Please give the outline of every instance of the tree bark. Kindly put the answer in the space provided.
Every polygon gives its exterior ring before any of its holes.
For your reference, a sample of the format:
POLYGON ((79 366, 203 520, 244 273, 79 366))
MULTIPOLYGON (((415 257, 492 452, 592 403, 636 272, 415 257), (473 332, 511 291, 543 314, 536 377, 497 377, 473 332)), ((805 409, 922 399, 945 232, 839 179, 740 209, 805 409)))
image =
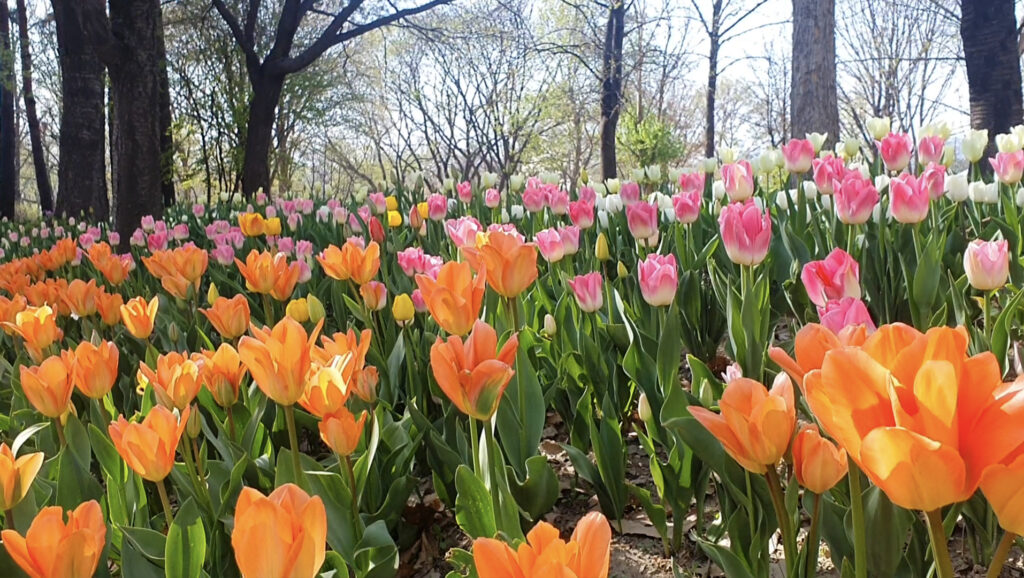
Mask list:
POLYGON ((103 222, 109 218, 109 205, 106 175, 105 144, 105 76, 104 67, 95 50, 87 43, 78 5, 87 3, 98 4, 102 8, 103 0, 52 0, 57 33, 58 52, 60 61, 62 101, 59 140, 58 187, 56 206, 58 214, 74 216, 88 215, 103 222))
POLYGON ((17 140, 14 94, 15 73, 13 67, 13 55, 11 51, 10 18, 7 0, 0 0, 0 217, 14 219, 18 180, 16 154, 17 140))
POLYGON ((259 190, 270 194, 269 154, 271 149, 276 116, 276 111, 283 88, 285 76, 271 76, 261 70, 252 75, 253 93, 249 103, 248 120, 242 179, 243 194, 248 198, 259 190))
POLYGON ((53 212, 53 192, 43 148, 41 130, 36 108, 33 87, 32 69, 33 67, 30 44, 28 22, 25 0, 17 0, 18 23, 22 72, 23 94, 36 182, 41 210, 44 215, 53 212))
POLYGON ((162 18, 159 0, 110 0, 110 31, 115 43, 109 56, 105 56, 111 78, 112 99, 118 135, 114 142, 118 165, 115 177, 115 225, 122 239, 128 239, 145 215, 161 216, 163 208, 160 106, 161 66, 159 39, 162 34, 162 18))
POLYGON ((621 109, 622 93, 622 60, 625 14, 625 5, 623 0, 617 0, 609 9, 603 53, 602 89, 601 108, 601 158, 602 176, 604 180, 615 178, 617 174, 616 141, 616 131, 621 109))
POLYGON ((709 70, 706 91, 706 109, 705 113, 706 117, 705 134, 705 158, 712 158, 715 156, 716 144, 715 139, 716 135, 715 116, 716 105, 718 56, 720 46, 718 36, 712 36, 710 40, 709 63, 709 70))
POLYGON ((793 0, 792 80, 791 85, 791 134, 793 138, 803 138, 805 134, 813 132, 827 132, 829 136, 826 148, 838 138, 839 124, 836 76, 835 17, 835 0, 793 0))
POLYGON ((961 4, 962 13, 960 27, 967 70, 972 128, 977 129, 987 129, 990 139, 989 148, 994 151, 994 139, 997 134, 1009 132, 1010 128, 1024 122, 1024 111, 1015 14, 1014 0, 963 0, 961 4))
POLYGON ((161 175, 161 188, 164 207, 172 206, 175 202, 176 196, 174 181, 174 156, 175 152, 172 128, 173 118, 169 85, 168 68, 165 38, 162 22, 158 29, 158 60, 160 100, 160 137, 162 168, 161 175))

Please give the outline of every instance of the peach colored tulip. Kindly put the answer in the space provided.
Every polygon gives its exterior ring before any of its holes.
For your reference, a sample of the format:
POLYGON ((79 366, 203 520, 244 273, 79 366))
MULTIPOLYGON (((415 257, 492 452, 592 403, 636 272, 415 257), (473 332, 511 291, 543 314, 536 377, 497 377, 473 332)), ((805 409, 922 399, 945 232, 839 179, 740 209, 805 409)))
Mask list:
POLYGON ((238 350, 241 360, 258 386, 267 396, 280 405, 284 406, 293 405, 302 397, 311 366, 312 350, 323 324, 323 319, 308 335, 300 323, 286 316, 271 329, 266 327, 262 329, 252 328, 253 337, 245 336, 240 340, 238 350))
POLYGON ((312 372, 302 396, 299 400, 299 404, 314 416, 325 419, 327 415, 334 413, 343 408, 351 393, 354 378, 353 355, 350 353, 343 356, 336 356, 329 364, 316 367, 312 372))
POLYGON ((250 487, 243 488, 236 506, 231 541, 236 561, 243 578, 313 578, 317 576, 325 558, 327 527, 326 509, 318 496, 311 497, 295 484, 285 484, 275 490, 267 497, 250 487))
POLYGON ((109 425, 108 432, 115 447, 128 466, 141 477, 152 482, 160 482, 169 475, 174 466, 176 450, 187 423, 191 408, 186 407, 179 417, 171 411, 162 406, 154 406, 140 423, 129 422, 121 416, 109 425))
POLYGON ((15 314, 15 323, 5 323, 5 327, 9 328, 23 339, 26 349, 34 361, 39 362, 43 357, 43 351, 62 338, 64 333, 56 326, 56 315, 51 307, 44 305, 37 307, 29 307, 15 314))
POLYGON ((99 312, 103 325, 112 326, 118 324, 122 320, 120 310, 124 303, 123 297, 119 293, 109 294, 101 292, 98 296, 97 301, 97 311, 99 312))
POLYGON ((416 282, 435 322, 448 333, 454 335, 467 335, 479 317, 486 288, 486 267, 482 265, 475 278, 468 263, 449 262, 442 265, 436 280, 424 275, 416 275, 416 282))
POLYGON ((476 246, 467 246, 462 249, 466 259, 474 269, 486 272, 487 283, 498 294, 508 298, 516 297, 532 285, 538 276, 537 259, 537 247, 532 243, 526 243, 517 235, 500 231, 493 231, 478 237, 476 246))
POLYGON ((318 427, 323 441, 339 456, 346 457, 352 454, 358 447, 359 443, 362 438, 367 417, 367 412, 361 412, 358 419, 346 408, 342 406, 330 414, 324 416, 318 427))
POLYGON ((332 244, 316 258, 324 270, 325 274, 334 279, 343 281, 351 280, 358 285, 363 285, 375 277, 380 267, 380 246, 374 240, 364 249, 355 243, 348 240, 340 249, 332 244))
POLYGON ((241 359, 235 348, 228 344, 224 343, 215 352, 205 351, 200 354, 194 355, 193 360, 199 362, 201 382, 210 392, 217 404, 224 408, 229 408, 237 401, 242 380, 246 372, 246 367, 241 364, 241 359))
POLYGON ((68 364, 70 360, 57 355, 45 359, 39 366, 20 366, 21 387, 25 396, 35 409, 45 416, 56 419, 64 415, 70 409, 70 400, 73 387, 70 377, 68 364))
POLYGON ((90 500, 69 511, 66 524, 63 509, 58 506, 44 507, 35 518, 24 537, 14 530, 4 530, 1 538, 12 559, 32 578, 91 578, 96 571, 106 542, 107 531, 102 510, 96 500, 90 500))
POLYGON ((86 396, 93 399, 101 399, 108 393, 116 382, 118 374, 119 350, 113 342, 103 341, 98 345, 94 345, 89 341, 81 341, 75 350, 70 368, 72 384, 86 396))
POLYGON ((611 537, 611 530, 606 519, 600 513, 592 512, 583 517, 579 522, 569 542, 562 540, 557 529, 546 522, 541 522, 528 533, 526 542, 514 550, 503 542, 489 538, 480 538, 474 541, 473 548, 474 563, 479 578, 529 578, 533 577, 570 578, 607 578, 609 572, 611 537))
POLYGON ((236 258, 235 262, 240 272, 245 279, 247 289, 260 294, 268 294, 278 301, 285 301, 289 300, 302 272, 302 266, 297 262, 289 263, 286 255, 282 253, 272 254, 267 251, 261 253, 254 250, 249 253, 244 263, 236 258))
POLYGON ((497 335, 494 329, 485 322, 477 320, 468 338, 464 341, 456 334, 443 341, 439 336, 430 351, 431 368, 439 386, 460 411, 472 417, 482 420, 488 420, 494 415, 506 387, 514 374, 513 366, 518 346, 518 337, 514 334, 499 351, 497 347, 497 335))
POLYGON ((236 339, 246 332, 250 323, 250 308, 248 300, 245 295, 239 294, 232 298, 218 297, 209 309, 199 309, 210 322, 223 339, 228 340, 236 339))
POLYGON ((135 297, 120 307, 121 318, 126 328, 134 337, 144 340, 149 338, 153 331, 159 304, 158 297, 154 296, 148 303, 143 297, 135 297))
POLYGON ((384 309, 387 304, 387 288, 383 283, 376 281, 370 281, 360 287, 360 293, 367 308, 371 311, 379 311, 384 309))
POLYGON ((99 291, 95 280, 91 280, 87 283, 80 279, 75 279, 69 283, 67 289, 61 296, 62 300, 74 315, 80 317, 87 317, 96 313, 97 309, 97 298, 99 291))
POLYGON ((8 445, 4 442, 0 447, 0 510, 7 511, 15 507, 27 494, 31 488, 32 484, 42 465, 45 456, 42 452, 38 452, 20 456, 16 458, 8 445))
POLYGON ((747 378, 737 378, 729 383, 719 403, 721 415, 699 406, 689 406, 690 413, 721 442, 725 451, 743 467, 753 473, 764 474, 768 468, 775 468, 789 447, 796 421, 793 386, 787 374, 781 373, 776 378, 770 391, 757 381, 747 378))
POLYGON ((183 410, 189 406, 195 398, 202 384, 199 365, 190 358, 178 352, 169 352, 158 357, 156 370, 147 366, 144 362, 140 362, 137 378, 141 387, 151 386, 158 403, 169 409, 183 410))
POLYGON ((812 425, 805 425, 797 434, 793 442, 793 450, 794 470, 799 483, 813 493, 822 494, 828 491, 846 476, 848 468, 848 460, 846 451, 837 447, 834 443, 821 437, 817 427, 812 425))

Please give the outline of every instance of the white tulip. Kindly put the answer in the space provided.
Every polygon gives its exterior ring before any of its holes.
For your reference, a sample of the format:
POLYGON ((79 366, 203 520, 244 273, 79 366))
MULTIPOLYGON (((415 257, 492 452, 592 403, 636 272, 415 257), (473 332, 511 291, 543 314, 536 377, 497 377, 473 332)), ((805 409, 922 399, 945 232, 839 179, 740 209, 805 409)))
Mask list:
POLYGON ((795 200, 797 193, 795 189, 788 189, 788 196, 786 191, 778 191, 775 198, 775 203, 778 208, 783 211, 788 211, 789 207, 789 196, 792 196, 795 200))
POLYGON ((1024 207, 1024 189, 1018 189, 1016 195, 1015 200, 1018 207, 1024 207))
POLYGON ((993 183, 987 184, 981 181, 969 183, 969 193, 971 200, 977 203, 990 204, 998 203, 999 198, 997 184, 993 183))
POLYGON ((623 209, 623 203, 619 194, 613 194, 605 197, 605 210, 610 213, 615 214, 621 212, 623 209))
POLYGON ((726 193, 724 182, 717 180, 713 182, 712 190, 713 196, 715 200, 721 200, 725 197, 726 193))
POLYGON ((715 157, 708 157, 710 158, 705 158, 702 164, 702 171, 708 174, 714 173, 717 170, 718 162, 715 157))
POLYGON ((818 197, 818 200, 823 209, 827 211, 830 211, 832 207, 832 195, 822 195, 818 197))
POLYGON ((612 178, 614 179, 606 179, 605 184, 607 191, 613 194, 619 194, 621 187, 621 181, 618 179, 612 178))
POLYGON ((954 149, 952 146, 946 145, 943 151, 942 163, 947 169, 952 167, 956 161, 956 154, 954 149))
POLYGON ((646 178, 644 168, 632 168, 631 171, 631 180, 638 183, 644 183, 646 178))
POLYGON ((806 135, 806 139, 810 141, 815 152, 818 153, 822 148, 824 144, 828 137, 828 133, 819 133, 813 132, 806 135))
POLYGON ((525 182, 525 178, 522 174, 512 175, 509 179, 509 186, 510 190, 518 192, 523 189, 525 182))
POLYGON ((680 178, 684 172, 681 168, 673 167, 674 168, 669 168, 668 173, 669 182, 672 184, 677 184, 680 178))
POLYGON ((512 205, 510 208, 510 215, 513 220, 521 220, 524 215, 524 209, 522 205, 512 205))
POLYGON ((819 196, 819 192, 817 187, 814 181, 804 181, 802 185, 805 198, 809 200, 814 200, 819 196))
POLYGON ((497 182, 498 178, 498 174, 487 172, 482 172, 480 175, 480 187, 486 189, 493 188, 497 182))
POLYGON ((656 183, 661 181, 662 176, 661 169, 661 165, 652 165, 645 168, 646 176, 649 182, 656 183))
POLYGON ((951 134, 951 130, 945 122, 940 122, 938 123, 930 123, 922 128, 921 135, 924 137, 939 136, 944 140, 948 140, 951 134))
POLYGON ((736 161, 737 154, 735 150, 728 147, 724 147, 718 150, 718 156, 723 164, 730 164, 736 161))
POLYGON ((988 132, 986 128, 982 130, 971 130, 961 143, 962 152, 968 161, 974 163, 980 160, 988 143, 988 132))
POLYGON ((890 179, 887 175, 881 174, 875 177, 874 183, 876 190, 881 191, 889 186, 890 179))
POLYGON ((607 211, 599 210, 597 213, 597 218, 599 225, 601 229, 608 229, 609 225, 609 219, 607 211))
POLYGON ((543 183, 549 185, 558 185, 560 181, 560 176, 558 173, 550 172, 542 172, 539 176, 542 182, 543 183))
POLYGON ((1012 153, 1021 150, 1022 145, 1019 139, 1012 133, 1000 134, 995 137, 997 148, 998 151, 1004 153, 1012 153))
POLYGON ((591 188, 593 189, 597 198, 600 199, 604 197, 608 193, 607 189, 603 183, 594 183, 591 188))
POLYGON ((843 143, 843 153, 846 158, 854 158, 860 151, 861 144, 860 140, 854 137, 848 137, 843 143))
POLYGON ((869 133, 876 141, 879 141, 886 137, 890 132, 891 128, 891 120, 887 117, 875 117, 867 119, 866 126, 869 133))
POLYGON ((951 175, 945 179, 946 196, 954 202, 962 202, 968 199, 969 194, 967 171, 951 175))

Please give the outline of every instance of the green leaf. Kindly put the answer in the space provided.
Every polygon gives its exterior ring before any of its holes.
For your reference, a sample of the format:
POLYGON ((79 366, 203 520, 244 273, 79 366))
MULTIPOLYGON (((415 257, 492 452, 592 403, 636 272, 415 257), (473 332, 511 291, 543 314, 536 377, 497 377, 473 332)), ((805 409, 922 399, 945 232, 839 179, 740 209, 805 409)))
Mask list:
POLYGON ((197 508, 194 501, 188 499, 179 509, 168 532, 166 540, 165 559, 166 578, 199 578, 205 561, 207 543, 205 530, 197 508))
POLYGON ((392 578, 398 570, 399 560, 399 553, 383 521, 378 521, 368 526, 355 549, 355 566, 359 569, 359 578, 392 578))
POLYGON ((123 534, 126 539, 122 546, 131 545, 135 550, 150 560, 162 563, 166 552, 166 539, 164 535, 152 529, 127 526, 121 528, 123 534))
POLYGON ((528 459, 526 463, 527 475, 525 480, 520 480, 512 469, 508 468, 510 486, 509 488, 519 507, 529 514, 531 520, 538 520, 552 508, 559 497, 560 491, 557 477, 549 465, 545 456, 539 455, 528 459))
POLYGON ((726 547, 704 540, 699 540, 698 543, 701 548, 716 564, 722 568, 728 578, 755 578, 749 568, 731 551, 726 547))
POLYGON ((455 480, 457 492, 456 503, 456 519, 460 528, 473 539, 483 537, 492 537, 496 535, 497 529, 492 497, 483 481, 467 466, 462 465, 457 468, 455 480))
POLYGON ((21 431, 14 440, 11 447, 12 454, 17 455, 21 446, 25 443, 37 432, 49 426, 49 421, 44 421, 30 426, 21 431))

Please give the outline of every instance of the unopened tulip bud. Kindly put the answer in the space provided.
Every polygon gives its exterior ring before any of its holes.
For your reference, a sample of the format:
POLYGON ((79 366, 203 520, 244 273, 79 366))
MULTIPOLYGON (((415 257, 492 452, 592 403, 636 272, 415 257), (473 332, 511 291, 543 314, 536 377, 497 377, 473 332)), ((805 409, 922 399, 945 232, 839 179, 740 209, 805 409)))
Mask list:
POLYGON ((598 260, 603 262, 610 259, 610 251, 607 237, 605 233, 601 232, 598 237, 595 252, 598 260))
POLYGON ((172 321, 168 327, 168 335, 169 339, 173 342, 177 342, 181 338, 182 334, 180 329, 176 323, 172 321))
POLYGON ((216 300, 220 297, 218 290, 215 283, 211 283, 207 293, 207 301, 208 305, 212 306, 216 300))
POLYGON ((1021 143, 1014 134, 998 134, 995 138, 997 148, 1000 153, 1011 153, 1019 151, 1022 147, 1021 143))
POLYGON ((887 136, 890 132, 891 123, 889 117, 874 117, 867 120, 866 125, 869 133, 875 141, 880 141, 887 136))
POLYGON ((625 264, 620 260, 617 265, 617 274, 620 278, 629 276, 629 272, 625 264))
POLYGON ((941 162, 947 169, 952 167, 956 161, 956 155, 955 151, 953 147, 946 145, 943 150, 943 154, 941 162))
POLYGON ((513 175, 509 178, 509 186, 510 190, 514 192, 518 192, 522 190, 524 186, 525 182, 525 176, 517 174, 513 175))
POLYGON ((850 137, 843 142, 843 153, 846 158, 854 158, 860 151, 861 144, 858 138, 850 137))
POLYGON ((716 171, 718 164, 717 158, 714 157, 704 158, 702 165, 702 169, 704 173, 711 174, 716 171))
POLYGON ((813 132, 806 135, 806 139, 810 141, 814 150, 816 154, 820 152, 825 142, 828 138, 828 133, 819 133, 813 132))
POLYGON ((581 171, 580 178, 580 182, 585 186, 589 184, 589 178, 588 173, 584 167, 581 171))
POLYGON ((197 438, 201 432, 201 413, 198 411, 190 411, 187 419, 185 433, 190 438, 197 438))
POLYGON ((286 315, 291 318, 300 323, 304 323, 310 320, 310 317, 307 300, 304 298, 299 298, 291 301, 286 308, 286 315))
POLYGON ((547 314, 544 319, 542 333, 543 334, 549 337, 553 337, 557 331, 557 326, 556 322, 554 318, 551 314, 547 314))
POLYGON ((326 314, 324 305, 315 295, 311 294, 306 297, 308 314, 310 322, 317 323, 324 318, 326 314))
POLYGON ((646 394, 642 393, 639 398, 638 403, 638 413, 641 420, 645 423, 650 423, 653 417, 653 412, 646 394))
POLYGON ((605 185, 609 193, 614 194, 618 194, 621 189, 621 181, 618 179, 608 179, 605 181, 605 185))

